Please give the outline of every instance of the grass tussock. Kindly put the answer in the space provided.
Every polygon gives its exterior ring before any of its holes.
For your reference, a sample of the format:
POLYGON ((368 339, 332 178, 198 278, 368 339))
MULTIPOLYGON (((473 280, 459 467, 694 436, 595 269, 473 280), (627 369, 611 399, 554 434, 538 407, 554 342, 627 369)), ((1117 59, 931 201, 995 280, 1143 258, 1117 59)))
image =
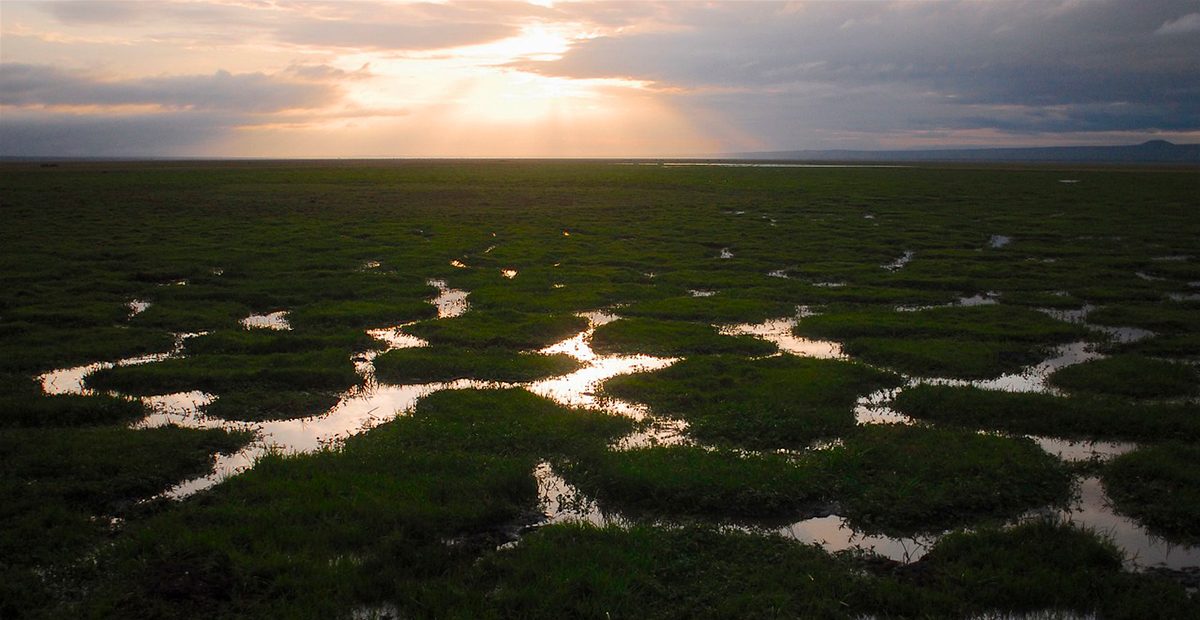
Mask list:
POLYGON ((843 435, 854 426, 853 405, 857 397, 878 389, 898 385, 899 377, 858 364, 829 360, 820 360, 784 355, 754 360, 728 356, 689 358, 663 370, 614 378, 603 385, 606 394, 647 404, 658 416, 682 418, 689 423, 688 434, 701 441, 758 449, 793 448, 802 447, 815 440, 843 435))
POLYGON ((1118 355, 1064 367, 1051 374, 1048 380, 1052 385, 1074 393, 1112 395, 1134 398, 1164 398, 1200 395, 1200 373, 1190 365, 1145 357, 1138 355, 1118 355))
POLYGON ((675 356, 709 354, 723 354, 761 356, 777 352, 777 347, 773 344, 751 336, 735 336, 721 335, 715 326, 679 321, 667 321, 644 318, 626 318, 603 325, 595 330, 591 343, 594 350, 602 354, 644 354, 660 356, 675 356))
POLYGON ((965 387, 920 385, 904 389, 892 403, 894 408, 914 418, 959 427, 1074 439, 1149 441, 1179 440, 1186 441, 1200 440, 1200 407, 1185 403, 1163 404, 1133 403, 1123 399, 1082 396, 1061 397, 1048 394, 1007 392, 965 387))
POLYGON ((1103 471, 1104 485, 1117 510, 1133 517, 1155 532, 1171 541, 1194 545, 1200 542, 1200 471, 1195 464, 1200 461, 1200 448, 1193 444, 1170 443, 1160 445, 1144 446, 1114 459, 1103 471))
POLYGON ((464 379, 510 382, 526 382, 569 373, 582 367, 579 361, 566 354, 544 355, 518 352, 499 348, 476 350, 442 346, 391 350, 373 359, 377 379, 384 383, 405 384, 464 379))

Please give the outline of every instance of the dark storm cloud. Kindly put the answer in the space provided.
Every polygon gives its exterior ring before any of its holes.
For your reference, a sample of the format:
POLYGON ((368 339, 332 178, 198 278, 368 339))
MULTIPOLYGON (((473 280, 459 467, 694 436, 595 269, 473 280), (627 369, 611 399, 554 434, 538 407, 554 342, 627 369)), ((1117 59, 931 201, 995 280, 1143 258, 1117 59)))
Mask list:
POLYGON ((777 107, 835 122, 834 127, 861 129, 865 124, 894 129, 938 122, 1019 131, 1024 117, 1027 131, 1089 131, 1141 129, 1200 130, 1195 101, 1200 100, 1200 24, 1200 2, 1182 0, 1156 2, 946 2, 840 3, 669 5, 672 27, 661 32, 596 38, 577 45, 558 61, 519 63, 519 68, 564 77, 617 77, 651 81, 666 89, 681 89, 698 105, 708 101, 722 108, 729 99, 739 100, 744 122, 757 123, 748 110, 777 107), (1050 121, 1012 112, 1011 108, 1059 107, 1050 121), (827 107, 855 92, 858 115, 827 107), (784 98, 783 106, 754 101, 761 98, 784 98))
POLYGON ((0 117, 0 153, 8 155, 71 157, 132 157, 148 155, 167 156, 194 153, 196 148, 217 140, 234 128, 237 119, 225 114, 188 112, 162 114, 120 115, 33 114, 9 111, 0 117))
MULTIPOLYGON (((325 106, 337 101, 340 95, 336 85, 326 81, 292 81, 261 73, 233 74, 223 71, 208 75, 158 77, 118 80, 106 80, 84 72, 70 71, 46 65, 0 64, 0 105, 27 106, 88 106, 153 105, 172 108, 262 113, 293 109, 309 109, 325 106)), ((297 68, 301 71, 322 71, 311 68, 297 68)))

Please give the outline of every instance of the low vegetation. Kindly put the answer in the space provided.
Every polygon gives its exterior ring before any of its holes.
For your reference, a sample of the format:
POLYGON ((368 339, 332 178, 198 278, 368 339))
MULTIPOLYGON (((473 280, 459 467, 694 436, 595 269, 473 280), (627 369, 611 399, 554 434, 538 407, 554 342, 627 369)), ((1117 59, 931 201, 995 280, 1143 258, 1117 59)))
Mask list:
POLYGON ((735 354, 756 356, 767 355, 777 352, 777 348, 771 343, 749 336, 735 336, 721 335, 716 327, 697 323, 640 318, 626 318, 597 327, 591 342, 594 351, 603 354, 644 354, 662 356, 673 356, 711 354, 735 354))
POLYGON ((1200 372, 1186 364, 1155 359, 1137 355, 1118 355, 1073 365, 1057 370, 1049 376, 1049 383, 1073 393, 1102 394, 1138 398, 1165 398, 1200 395, 1200 372))
POLYGON ((504 348, 470 349, 443 346, 395 349, 377 356, 373 361, 376 378, 383 383, 404 384, 471 379, 519 383, 570 373, 581 367, 580 361, 565 354, 545 355, 517 352, 504 348))
POLYGON ((1144 446, 1116 458, 1105 468, 1103 475, 1104 484, 1118 511, 1132 516, 1169 541, 1193 545, 1200 544, 1200 472, 1196 465, 1200 458, 1200 447, 1194 444, 1169 443, 1160 445, 1144 446))

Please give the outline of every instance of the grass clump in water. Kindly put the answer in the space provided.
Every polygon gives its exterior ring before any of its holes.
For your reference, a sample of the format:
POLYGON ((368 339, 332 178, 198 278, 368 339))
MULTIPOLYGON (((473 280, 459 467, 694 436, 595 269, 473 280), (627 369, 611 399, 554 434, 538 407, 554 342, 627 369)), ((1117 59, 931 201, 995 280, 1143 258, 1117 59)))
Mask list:
POLYGON ((901 425, 873 425, 860 428, 841 445, 831 448, 826 455, 826 466, 833 477, 842 516, 865 530, 903 535, 940 531, 982 519, 1004 519, 1014 517, 1029 509, 1068 500, 1073 480, 1061 462, 1029 440, 901 425))
POLYGON ((803 319, 793 328, 796 334, 808 337, 837 339, 844 342, 844 350, 864 360, 920 375, 966 378, 987 378, 1018 369, 1040 359, 1049 345, 1086 336, 1087 330, 1051 318, 1040 312, 1015 306, 992 305, 988 306, 936 308, 912 312, 893 312, 875 309, 858 310, 817 315, 803 319))
POLYGON ((1129 354, 1093 360, 1061 368, 1050 375, 1048 379, 1052 385, 1071 392, 1112 395, 1136 398, 1168 398, 1200 394, 1200 374, 1189 365, 1129 354))
POLYGON ((682 418, 688 422, 688 434, 701 441, 758 449, 793 448, 802 447, 818 439, 840 436, 854 427, 853 405, 858 396, 881 388, 899 385, 899 377, 860 364, 783 355, 753 360, 727 356, 689 358, 663 370, 617 377, 605 383, 602 390, 610 395, 647 404, 657 416, 682 418))
POLYGON ((202 409, 206 415, 227 420, 254 422, 273 420, 285 420, 318 416, 328 411, 340 401, 340 397, 335 393, 316 391, 272 390, 259 388, 224 392, 216 399, 204 405, 202 409))
POLYGON ((30 395, 0 396, 0 426, 37 427, 88 426, 114 424, 138 420, 147 414, 148 410, 141 402, 127 399, 108 396, 58 395, 47 395, 37 393, 30 395))
POLYGON ((658 300, 641 301, 621 310, 622 313, 630 316, 656 318, 666 320, 698 321, 712 323, 730 323, 755 322, 777 317, 792 315, 795 311, 795 306, 777 301, 729 296, 718 294, 706 297, 676 297, 658 300))
POLYGON ((389 301, 351 300, 349 301, 325 301, 299 307, 289 314, 289 323, 298 328, 368 328, 388 326, 411 321, 430 318, 437 315, 437 309, 432 305, 422 300, 389 301))
POLYGON ((921 376, 933 376, 975 379, 991 378, 1007 372, 1014 372, 1041 359, 1043 354, 1040 348, 1021 343, 943 339, 920 339, 854 338, 842 345, 845 352, 865 362, 896 369, 921 376))
POLYGON ((1104 470, 1103 479, 1106 490, 1118 511, 1136 518, 1150 529, 1172 541, 1195 545, 1200 542, 1200 469, 1196 464, 1200 459, 1200 445, 1175 443, 1142 447, 1113 459, 1104 470))
POLYGON ((1180 586, 1157 576, 1122 571, 1122 553, 1113 543, 1092 532, 1051 520, 1036 520, 1010 528, 955 532, 945 535, 923 559, 897 571, 901 587, 880 589, 885 608, 897 616, 964 617, 987 613, 1019 614, 1070 611, 1072 616, 1096 614, 1105 618, 1142 618, 1152 606, 1155 618, 1193 618, 1198 606, 1180 586))
POLYGON ((117 391, 126 394, 163 394, 182 391, 203 390, 217 393, 268 387, 297 390, 342 390, 361 382, 347 353, 336 348, 294 354, 284 353, 261 355, 233 355, 219 354, 171 359, 145 364, 101 369, 87 376, 84 382, 92 389, 117 391))
POLYGON ((755 517, 798 516, 803 511, 821 507, 820 502, 828 487, 823 470, 808 463, 797 463, 782 455, 772 454, 751 455, 729 450, 713 450, 691 446, 654 446, 624 451, 605 451, 588 454, 557 468, 576 486, 603 505, 653 513, 755 517))
POLYGON ((443 346, 394 349, 373 359, 377 379, 384 383, 403 384, 470 379, 511 382, 525 382, 573 372, 583 366, 577 359, 565 354, 541 355, 498 348, 480 349, 465 349, 443 346))
POLYGON ((360 351, 381 348, 381 344, 361 330, 349 329, 319 332, 284 331, 260 329, 217 330, 216 331, 188 339, 184 343, 184 352, 188 355, 217 354, 237 354, 258 355, 280 353, 296 353, 335 348, 342 348, 348 351, 360 351))
POLYGON ((587 319, 577 316, 564 314, 552 315, 529 314, 510 311, 495 311, 485 312, 475 311, 458 317, 417 323, 403 328, 404 332, 426 339, 433 343, 480 349, 499 347, 525 350, 539 349, 567 338, 587 328, 587 319))
POLYGON ((1022 434, 1031 434, 1071 439, 1155 441, 1172 439, 1193 441, 1200 440, 1200 408, 1192 404, 1135 404, 1121 399, 1081 396, 1063 397, 1046 394, 997 391, 965 386, 918 385, 904 390, 895 399, 892 406, 897 410, 918 419, 974 429, 999 430, 1022 434))
POLYGON ((602 354, 645 354, 661 356, 672 356, 706 354, 768 355, 776 352, 778 348, 774 344, 749 336, 730 336, 720 334, 716 327, 696 323, 640 318, 626 318, 603 325, 595 330, 591 343, 595 351, 602 354))

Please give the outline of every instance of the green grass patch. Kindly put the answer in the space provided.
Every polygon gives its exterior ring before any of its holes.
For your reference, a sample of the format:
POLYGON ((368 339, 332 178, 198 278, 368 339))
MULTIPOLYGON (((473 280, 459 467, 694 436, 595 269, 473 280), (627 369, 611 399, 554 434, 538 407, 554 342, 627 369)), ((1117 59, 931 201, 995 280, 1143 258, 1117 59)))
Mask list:
POLYGON ((469 379, 510 382, 525 382, 573 372, 582 366, 578 360, 566 354, 541 355, 498 348, 482 349, 463 349, 445 346, 396 349, 382 354, 373 359, 376 377, 383 383, 402 384, 469 379))
POLYGON ((250 309, 241 304, 230 302, 194 300, 171 300, 162 302, 156 302, 144 311, 131 318, 129 322, 132 326, 159 328, 176 332, 198 332, 212 329, 237 327, 242 319, 250 314, 250 309))
POLYGON ((1015 342, 980 341, 945 339, 914 339, 854 338, 844 342, 843 351, 862 361, 914 375, 971 379, 991 378, 1006 373, 1014 372, 1043 358, 1045 349, 1015 342))
POLYGON ((401 323, 430 318, 437 316, 437 309, 433 305, 421 300, 402 301, 387 301, 350 300, 346 301, 325 301, 299 307, 288 314, 289 323, 298 328, 368 328, 392 326, 401 323))
POLYGON ((662 356, 675 356, 705 354, 734 354, 760 356, 777 352, 777 347, 773 344, 751 336, 737 336, 721 335, 715 326, 679 321, 667 321, 644 318, 627 318, 602 325, 595 330, 591 343, 594 350, 602 354, 644 354, 662 356))
POLYGON ((922 532, 936 532, 985 519, 1001 520, 1015 517, 1030 509, 1068 500, 1073 479, 1061 462, 1029 440, 901 425, 872 425, 861 428, 825 456, 841 508, 841 514, 862 530, 904 535, 922 532))
POLYGON ((569 481, 607 508, 616 507, 626 511, 669 514, 757 517, 799 517, 802 512, 820 508, 829 487, 825 474, 818 466, 795 462, 784 456, 770 453, 758 455, 685 446, 654 446, 624 451, 606 451, 587 454, 558 468, 569 481))
POLYGON ((1177 440, 1200 441, 1200 408, 1193 404, 1143 404, 1108 398, 1083 396, 1061 397, 1047 394, 1006 392, 968 387, 919 385, 906 389, 897 396, 892 405, 896 410, 918 419, 974 429, 999 430, 1015 433, 1075 439, 1149 441, 1177 440))
POLYGON ((767 299, 744 298, 718 294, 706 297, 677 297, 639 302, 622 309, 622 313, 630 316, 655 318, 666 320, 699 321, 710 323, 734 323, 755 322, 782 316, 789 316, 795 313, 795 305, 767 299))
POLYGON ((139 401, 107 396, 57 395, 34 394, 18 396, 0 397, 0 426, 39 427, 88 426, 114 424, 133 421, 144 417, 148 412, 147 408, 139 401))
POLYGON ((1168 398, 1200 394, 1200 372, 1186 364, 1128 354, 1093 360, 1061 368, 1050 375, 1047 381, 1056 387, 1072 392, 1121 396, 1136 398, 1168 398))
POLYGON ((216 399, 204 405, 201 409, 206 415, 228 420, 255 422, 273 420, 283 420, 312 417, 324 414, 339 402, 340 398, 338 394, 329 392, 270 389, 259 388, 224 392, 216 399))
POLYGON ((1158 335, 1128 343, 1106 345, 1103 350, 1112 353, 1127 353, 1155 357, 1194 360, 1200 357, 1200 332, 1189 334, 1172 334, 1158 335))
POLYGON ((898 312, 876 309, 855 310, 817 315, 802 319, 794 329, 798 335, 843 340, 858 338, 894 338, 935 339, 950 338, 990 342, 1019 342, 1043 345, 1064 342, 1085 337, 1090 333, 1086 329, 1056 320, 1043 313, 1025 308, 998 304, 984 306, 935 308, 911 312, 898 312))
POLYGON ((39 372, 102 361, 110 361, 171 350, 176 340, 166 331, 142 328, 99 327, 79 330, 36 326, 26 323, 0 323, 0 372, 39 372))
POLYGON ((1200 331, 1200 302, 1177 302, 1159 301, 1152 304, 1123 303, 1107 306, 1090 312, 1087 317, 1090 322, 1101 325, 1120 327, 1137 327, 1160 333, 1195 333, 1200 331))
POLYGON ((860 364, 783 355, 755 360, 726 356, 709 356, 687 359, 659 371, 616 377, 603 384, 603 391, 610 395, 647 404, 658 416, 682 418, 689 423, 688 434, 701 441, 759 449, 802 447, 817 439, 840 436, 854 427, 853 404, 859 396, 881 388, 899 385, 899 377, 860 364))
POLYGON ((1200 445, 1172 443, 1160 445, 1144 446, 1113 459, 1104 470, 1103 479, 1106 490, 1118 511, 1133 517, 1153 531, 1171 541, 1194 545, 1200 543, 1200 468, 1196 467, 1200 459, 1200 445))
POLYGON ((473 593, 464 597, 461 609, 449 610, 447 616, 546 618, 561 617, 586 618, 628 617, 649 618, 846 618, 865 611, 869 604, 861 595, 868 580, 818 549, 776 537, 698 527, 674 528, 635 526, 629 529, 569 524, 544 527, 513 548, 488 555, 478 569, 480 582, 473 593))
POLYGON ((426 339, 433 343, 480 349, 495 347, 529 350, 539 349, 567 338, 587 328, 587 320, 581 317, 566 314, 552 315, 529 314, 512 311, 474 311, 455 318, 427 321, 404 327, 404 332, 426 339))
POLYGON ((361 330, 345 329, 328 332, 309 332, 260 329, 217 330, 206 335, 186 339, 183 352, 188 355, 213 354, 247 354, 258 355, 280 353, 296 353, 341 347, 349 351, 359 351, 375 349, 384 346, 361 330))
POLYGON ((139 395, 162 394, 193 390, 201 390, 220 393, 251 388, 342 390, 361 382, 347 353, 336 348, 295 354, 241 355, 219 354, 170 359, 146 364, 100 369, 84 378, 86 385, 93 389, 139 395))

